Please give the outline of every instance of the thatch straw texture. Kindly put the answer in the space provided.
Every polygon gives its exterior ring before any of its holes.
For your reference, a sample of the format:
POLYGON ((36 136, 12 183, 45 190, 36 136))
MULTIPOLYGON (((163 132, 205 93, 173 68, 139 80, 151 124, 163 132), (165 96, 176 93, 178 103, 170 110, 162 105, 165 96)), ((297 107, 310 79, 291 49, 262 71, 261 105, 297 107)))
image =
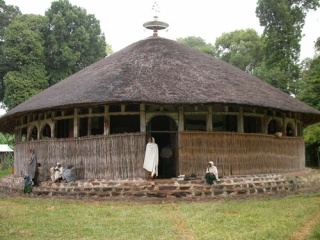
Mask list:
POLYGON ((34 148, 37 155, 37 158, 45 171, 47 178, 50 176, 49 169, 59 161, 66 168, 69 164, 74 165, 77 171, 77 179, 117 179, 143 177, 145 173, 142 167, 144 158, 146 140, 144 134, 122 134, 120 135, 115 135, 96 137, 73 139, 46 140, 30 142, 23 142, 15 144, 15 174, 21 174, 25 173, 30 156, 29 149, 34 148))
POLYGON ((152 37, 137 42, 85 68, 34 96, 8 112, 0 118, 0 130, 12 132, 14 127, 12 119, 27 113, 57 109, 72 106, 89 106, 118 103, 146 103, 179 105, 188 104, 233 104, 267 108, 298 113, 302 113, 304 122, 314 123, 320 121, 320 111, 317 110, 294 98, 265 82, 227 63, 202 52, 170 40, 157 37, 152 37))
POLYGON ((303 169, 305 161, 304 156, 305 147, 303 138, 292 138, 286 137, 278 138, 274 136, 251 134, 229 133, 221 133, 215 132, 211 133, 197 132, 184 132, 179 134, 179 173, 189 175, 193 173, 199 176, 204 176, 208 161, 214 161, 221 176, 234 175, 242 175, 264 173, 271 173, 290 172, 303 169))

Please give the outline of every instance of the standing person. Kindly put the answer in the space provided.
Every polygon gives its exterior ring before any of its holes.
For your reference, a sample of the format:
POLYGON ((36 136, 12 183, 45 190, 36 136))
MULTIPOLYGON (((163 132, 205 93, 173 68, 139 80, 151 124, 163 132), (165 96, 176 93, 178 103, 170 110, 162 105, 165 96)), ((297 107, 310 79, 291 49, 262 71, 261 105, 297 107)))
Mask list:
POLYGON ((27 173, 30 178, 32 181, 32 185, 37 184, 37 173, 36 175, 37 169, 37 157, 35 153, 34 149, 30 148, 30 150, 29 150, 31 154, 30 160, 29 161, 27 173))
POLYGON ((216 167, 212 161, 209 161, 207 166, 205 178, 206 183, 212 185, 214 181, 218 180, 218 171, 216 167))
POLYGON ((155 142, 155 140, 153 137, 149 137, 148 142, 146 146, 146 149, 144 161, 143 168, 147 170, 148 171, 147 175, 147 179, 153 179, 154 176, 158 176, 158 169, 159 159, 158 150, 158 146, 155 142))

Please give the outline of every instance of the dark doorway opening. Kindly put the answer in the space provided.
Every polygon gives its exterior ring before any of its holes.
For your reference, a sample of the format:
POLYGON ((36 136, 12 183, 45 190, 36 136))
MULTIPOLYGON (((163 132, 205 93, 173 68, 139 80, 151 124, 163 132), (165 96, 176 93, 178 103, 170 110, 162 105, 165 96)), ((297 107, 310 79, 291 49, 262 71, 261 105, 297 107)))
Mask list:
POLYGON ((175 121, 171 118, 167 116, 156 116, 149 121, 147 128, 148 129, 147 136, 152 136, 157 144, 158 145, 159 153, 158 178, 169 178, 176 177, 177 173, 176 174, 177 166, 177 126, 175 121))

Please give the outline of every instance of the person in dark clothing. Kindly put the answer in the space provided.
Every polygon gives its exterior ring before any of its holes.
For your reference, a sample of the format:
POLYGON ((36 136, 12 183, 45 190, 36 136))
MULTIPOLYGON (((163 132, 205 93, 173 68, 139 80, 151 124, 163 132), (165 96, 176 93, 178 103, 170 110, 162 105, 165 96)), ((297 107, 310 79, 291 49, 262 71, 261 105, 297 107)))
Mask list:
POLYGON ((24 193, 31 193, 32 191, 32 182, 28 174, 27 173, 24 177, 24 193))
POLYGON ((38 177, 38 175, 36 175, 38 165, 37 167, 37 157, 35 153, 34 149, 30 148, 30 150, 31 156, 29 161, 27 173, 30 178, 31 179, 33 184, 35 184, 35 181, 37 185, 38 184, 37 181, 38 180, 34 177, 38 177))

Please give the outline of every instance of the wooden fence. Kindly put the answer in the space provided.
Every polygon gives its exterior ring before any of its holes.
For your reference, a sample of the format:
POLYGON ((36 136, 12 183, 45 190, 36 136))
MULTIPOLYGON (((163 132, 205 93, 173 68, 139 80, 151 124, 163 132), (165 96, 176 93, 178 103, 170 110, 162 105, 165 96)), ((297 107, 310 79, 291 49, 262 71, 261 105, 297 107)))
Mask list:
POLYGON ((236 175, 243 175, 263 173, 276 173, 297 171, 305 168, 305 147, 303 137, 283 137, 279 138, 271 135, 231 133, 207 132, 183 132, 179 134, 179 173, 189 175, 193 173, 199 176, 203 176, 206 168, 207 162, 213 160, 221 176, 236 175))
POLYGON ((145 134, 124 134, 84 138, 72 139, 55 139, 24 142, 20 142, 15 145, 15 157, 14 170, 15 174, 20 175, 25 174, 30 156, 29 148, 33 148, 37 156, 37 160, 42 166, 48 179, 50 175, 49 168, 55 166, 58 161, 65 167, 69 165, 75 166, 78 179, 118 179, 144 177, 145 173, 143 169, 143 163, 145 151, 146 139, 145 134))
MULTIPOLYGON (((291 137, 284 137, 278 138, 274 136, 254 134, 228 133, 213 132, 182 132, 178 134, 177 174, 204 176, 207 162, 213 160, 218 168, 220 176, 257 174, 262 173, 276 173, 297 171, 303 169, 305 165, 305 147, 303 138, 291 137)), ((42 166, 49 178, 49 169, 59 161, 65 167, 72 164, 76 167, 78 179, 121 179, 145 177, 143 166, 146 142, 146 137, 144 133, 124 134, 94 137, 71 139, 57 139, 23 142, 17 143, 14 150, 15 154, 14 171, 16 175, 23 175, 26 171, 30 156, 29 149, 34 148, 38 159, 42 166)))

